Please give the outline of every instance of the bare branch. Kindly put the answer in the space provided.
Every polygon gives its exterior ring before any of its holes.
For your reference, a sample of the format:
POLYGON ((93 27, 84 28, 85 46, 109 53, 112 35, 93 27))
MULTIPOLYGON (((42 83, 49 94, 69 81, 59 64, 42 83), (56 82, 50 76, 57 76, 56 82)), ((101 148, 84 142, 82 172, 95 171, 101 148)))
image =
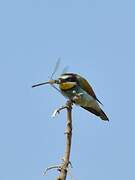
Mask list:
POLYGON ((66 147, 64 156, 64 160, 63 161, 59 167, 60 167, 59 169, 60 173, 58 177, 57 176, 57 180, 66 180, 68 169, 69 164, 71 164, 70 161, 71 144, 72 136, 72 105, 73 105, 72 101, 67 101, 65 108, 67 109, 67 115, 66 130, 66 147))
POLYGON ((66 109, 67 109, 67 113, 66 130, 65 134, 66 136, 66 145, 64 157, 62 159, 62 163, 59 165, 51 166, 47 168, 46 169, 44 173, 42 174, 45 175, 46 175, 46 174, 49 170, 56 169, 60 172, 59 177, 58 175, 57 180, 66 180, 67 174, 68 173, 72 179, 73 179, 73 178, 70 172, 69 173, 70 169, 69 170, 70 166, 72 169, 72 165, 70 161, 71 144, 72 136, 72 108, 73 102, 72 100, 68 100, 65 106, 63 106, 59 108, 54 111, 52 117, 55 117, 57 113, 59 114, 61 110, 66 109))

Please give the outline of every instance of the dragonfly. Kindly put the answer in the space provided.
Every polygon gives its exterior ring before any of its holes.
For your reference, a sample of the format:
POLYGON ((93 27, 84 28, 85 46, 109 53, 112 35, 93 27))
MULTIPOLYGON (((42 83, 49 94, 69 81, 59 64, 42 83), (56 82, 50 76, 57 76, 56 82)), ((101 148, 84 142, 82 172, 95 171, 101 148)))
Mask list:
MULTIPOLYGON (((55 84, 59 84, 59 80, 57 79, 53 79, 54 76, 58 70, 60 66, 61 62, 61 58, 59 57, 57 60, 52 73, 49 79, 51 80, 45 82, 32 85, 32 89, 33 88, 44 85, 49 84, 55 89, 59 92, 61 93, 61 92, 55 85, 55 84)), ((68 71, 69 67, 70 66, 65 66, 61 74, 64 74, 68 71)))

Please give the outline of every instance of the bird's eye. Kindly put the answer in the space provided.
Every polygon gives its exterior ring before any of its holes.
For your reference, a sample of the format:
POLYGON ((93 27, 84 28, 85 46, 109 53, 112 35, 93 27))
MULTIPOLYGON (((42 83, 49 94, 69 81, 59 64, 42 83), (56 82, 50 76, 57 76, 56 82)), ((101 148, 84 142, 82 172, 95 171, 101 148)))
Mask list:
POLYGON ((70 76, 68 79, 68 81, 72 81, 73 80, 70 76))

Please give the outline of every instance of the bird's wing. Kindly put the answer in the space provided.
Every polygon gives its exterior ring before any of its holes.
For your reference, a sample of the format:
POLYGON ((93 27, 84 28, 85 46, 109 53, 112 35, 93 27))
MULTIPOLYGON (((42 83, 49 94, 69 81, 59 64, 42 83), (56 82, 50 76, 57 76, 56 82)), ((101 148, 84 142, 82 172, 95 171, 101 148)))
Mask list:
POLYGON ((91 86, 86 79, 82 77, 81 77, 79 74, 77 78, 80 80, 78 82, 82 89, 85 91, 96 100, 101 104, 102 104, 98 99, 96 96, 96 95, 93 90, 91 86))
POLYGON ((96 115, 97 116, 99 116, 102 120, 106 121, 110 121, 109 120, 107 116, 101 108, 100 111, 98 111, 90 107, 86 107, 82 106, 81 107, 90 112, 96 115))

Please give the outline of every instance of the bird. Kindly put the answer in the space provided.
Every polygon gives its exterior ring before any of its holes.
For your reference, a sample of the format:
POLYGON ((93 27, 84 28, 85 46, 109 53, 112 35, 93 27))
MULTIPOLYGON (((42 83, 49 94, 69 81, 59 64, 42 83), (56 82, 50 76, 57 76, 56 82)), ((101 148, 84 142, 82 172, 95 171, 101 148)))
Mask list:
POLYGON ((49 81, 33 85, 32 88, 43 85, 48 84, 49 84, 57 90, 65 97, 72 101, 75 104, 86 110, 99 117, 100 117, 100 119, 105 121, 109 121, 109 119, 105 113, 100 106, 102 104, 98 98, 97 97, 91 85, 90 84, 85 78, 78 74, 72 73, 64 73, 60 75, 60 77, 55 80, 54 79, 50 79, 49 81), (53 85, 56 84, 59 86, 59 90, 56 86, 53 85))
POLYGON ((67 98, 73 101, 73 103, 88 111, 97 116, 101 118, 100 119, 105 121, 109 121, 109 119, 105 113, 101 108, 100 105, 102 105, 102 104, 97 97, 92 87, 88 81, 85 78, 78 74, 70 73, 63 73, 65 74, 61 74, 59 78, 55 81, 59 86, 59 88, 62 94, 67 98))

